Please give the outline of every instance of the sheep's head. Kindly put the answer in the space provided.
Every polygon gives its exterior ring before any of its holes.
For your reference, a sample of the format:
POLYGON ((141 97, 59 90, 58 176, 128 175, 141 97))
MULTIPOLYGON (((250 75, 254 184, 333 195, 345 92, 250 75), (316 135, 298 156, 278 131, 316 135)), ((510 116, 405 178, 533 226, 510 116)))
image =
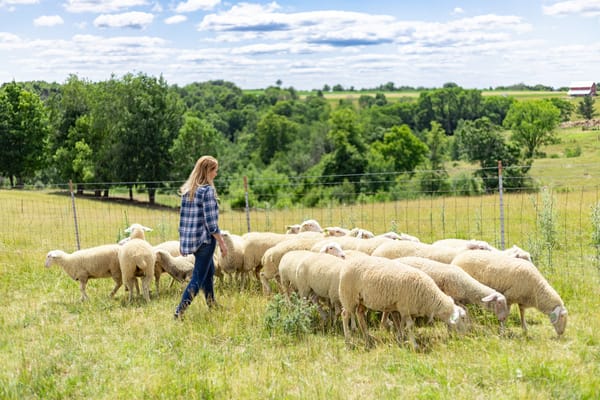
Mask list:
MULTIPOLYGON (((135 238, 144 239, 145 239, 145 232, 153 231, 152 230, 152 229, 148 227, 142 225, 138 223, 135 223, 130 226, 123 231, 130 234, 129 239, 135 238)), ((123 239, 123 240, 118 243, 122 244, 128 240, 123 239)))
POLYGON ((286 225, 286 234, 296 234, 300 232, 301 225, 299 224, 295 224, 293 225, 286 225))
POLYGON ((361 239, 374 238, 375 235, 371 232, 367 230, 359 228, 354 228, 349 232, 349 234, 347 235, 356 237, 361 239))
POLYGON ((506 298, 503 294, 496 292, 481 299, 481 301, 485 303, 487 307, 491 309, 497 317, 500 322, 504 322, 509 314, 509 309, 506 298))
POLYGON ((323 231, 322 227, 320 225, 317 221, 313 219, 303 221, 300 225, 299 232, 304 232, 311 231, 318 232, 322 233, 323 231))
POLYGON ((336 237, 345 236, 350 232, 349 230, 339 227, 326 227, 324 230, 326 236, 332 236, 336 237))
POLYGON ((549 315, 550 321, 554 327, 555 330, 558 336, 561 336, 564 332, 566 328, 568 314, 567 309, 563 306, 560 305, 555 307, 553 311, 549 315))
POLYGON ((449 328, 457 332, 462 332, 466 331, 468 320, 467 314, 465 310, 461 307, 455 304, 452 314, 447 322, 449 328))
POLYGON ((514 245, 509 249, 505 250, 506 254, 512 257, 519 258, 532 262, 532 259, 530 253, 526 251, 515 245, 514 245))
POLYGON ((53 264, 58 258, 62 257, 65 253, 59 250, 54 250, 49 252, 48 251, 45 262, 45 267, 49 267, 53 265, 53 264))
POLYGON ((320 252, 336 256, 341 258, 343 259, 347 258, 345 253, 341 247, 337 242, 332 242, 327 244, 326 244, 321 248, 320 252))

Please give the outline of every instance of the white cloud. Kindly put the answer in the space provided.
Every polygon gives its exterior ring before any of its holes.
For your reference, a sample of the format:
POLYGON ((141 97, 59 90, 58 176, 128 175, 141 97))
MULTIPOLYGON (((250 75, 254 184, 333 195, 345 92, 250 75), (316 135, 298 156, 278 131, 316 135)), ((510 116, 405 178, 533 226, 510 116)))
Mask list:
POLYGON ((149 1, 145 0, 67 0, 63 5, 68 12, 75 13, 82 13, 86 12, 97 13, 103 13, 114 12, 133 7, 147 5, 149 1))
POLYGON ((453 10, 452 14, 456 15, 461 14, 462 14, 466 11, 460 7, 455 7, 453 10))
POLYGON ((183 15, 175 15, 165 19, 164 22, 169 25, 181 23, 186 21, 187 19, 187 17, 183 15))
POLYGON ((0 8, 7 6, 23 5, 27 5, 38 4, 40 0, 0 0, 0 8))
POLYGON ((104 14, 97 17, 94 21, 94 26, 104 28, 124 28, 143 29, 147 26, 152 23, 154 18, 153 14, 141 12, 126 12, 128 13, 116 14, 109 14, 111 15, 104 14))
POLYGON ((43 16, 36 18, 33 22, 35 26, 48 27, 50 27, 58 25, 63 25, 64 21, 61 16, 55 15, 53 16, 43 16))
POLYGON ((563 16, 571 14, 580 14, 587 17, 591 17, 600 16, 600 0, 571 0, 567 1, 561 1, 549 6, 543 6, 543 13, 552 16, 563 16))
POLYGON ((180 3, 175 7, 175 12, 180 13, 193 12, 199 10, 210 10, 220 3, 220 0, 188 0, 180 3))

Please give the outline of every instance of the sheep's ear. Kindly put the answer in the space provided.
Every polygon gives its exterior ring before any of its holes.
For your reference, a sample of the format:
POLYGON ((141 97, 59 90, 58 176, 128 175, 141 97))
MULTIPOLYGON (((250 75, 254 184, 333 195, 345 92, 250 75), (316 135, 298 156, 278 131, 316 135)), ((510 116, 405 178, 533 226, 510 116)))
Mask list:
POLYGON ((556 324, 561 316, 562 316, 567 314, 567 310, 561 306, 557 306, 549 315, 550 321, 552 324, 556 324))
POLYGON ((152 229, 148 227, 144 226, 142 226, 142 229, 145 231, 152 231, 152 229))
POLYGON ((481 299, 482 302, 488 303, 496 300, 497 298, 498 293, 493 293, 481 299))

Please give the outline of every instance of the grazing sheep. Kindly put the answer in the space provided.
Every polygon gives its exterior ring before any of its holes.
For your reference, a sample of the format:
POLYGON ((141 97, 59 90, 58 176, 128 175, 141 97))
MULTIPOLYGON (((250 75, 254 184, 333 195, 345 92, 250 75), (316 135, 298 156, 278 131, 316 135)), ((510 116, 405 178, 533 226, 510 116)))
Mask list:
POLYGON ((247 274, 254 273, 255 277, 259 280, 259 273, 262 266, 262 258, 266 250, 274 246, 278 243, 295 237, 295 235, 290 235, 278 233, 266 232, 250 232, 242 235, 245 245, 243 267, 243 282, 247 274))
POLYGON ((143 295, 146 301, 150 301, 150 283, 154 274, 154 269, 156 258, 155 252, 152 246, 146 241, 144 232, 148 229, 138 224, 133 224, 129 229, 131 233, 129 239, 122 244, 119 250, 118 257, 121 269, 122 279, 124 283, 129 291, 129 302, 131 302, 133 297, 133 288, 137 286, 137 276, 141 275, 142 279, 142 289, 143 295))
POLYGON ((345 250, 355 250, 360 251, 366 254, 370 254, 379 246, 384 243, 393 241, 395 240, 383 236, 379 236, 371 238, 363 239, 351 236, 341 236, 334 239, 325 239, 316 243, 311 250, 315 251, 319 251, 322 246, 333 240, 341 246, 345 250))
POLYGON ((156 259, 155 266, 160 268, 174 278, 177 282, 183 283, 190 280, 193 272, 195 258, 194 255, 181 256, 183 255, 175 256, 171 255, 168 251, 161 249, 157 249, 155 252, 156 259))
MULTIPOLYGON (((181 255, 180 250, 180 242, 177 240, 171 240, 160 243, 157 245, 153 246, 153 250, 163 250, 167 252, 174 257, 181 255)), ((167 272, 160 263, 156 262, 154 270, 155 283, 156 287, 157 295, 159 294, 160 278, 163 273, 167 272)))
POLYGON ((362 239, 374 238, 376 236, 372 232, 365 229, 359 228, 352 228, 348 234, 348 236, 354 237, 362 239))
POLYGON ((414 348, 418 347, 412 329, 413 324, 412 316, 424 316, 430 319, 438 318, 446 322, 449 328, 462 330, 466 323, 466 312, 454 303, 453 299, 442 291, 428 275, 417 269, 393 260, 386 259, 381 257, 365 256, 348 259, 346 267, 340 272, 339 292, 340 300, 343 308, 342 317, 346 345, 350 346, 351 333, 349 323, 351 316, 356 313, 358 324, 368 346, 372 345, 373 338, 369 335, 365 316, 367 309, 385 312, 397 312, 400 316, 400 321, 394 319, 399 341, 407 333, 408 337, 414 348))
POLYGON ((550 285, 537 268, 531 263, 525 260, 494 252, 482 250, 474 250, 459 254, 451 263, 458 266, 482 283, 504 294, 509 307, 513 304, 518 304, 520 313, 522 330, 526 333, 527 329, 525 318, 525 309, 533 306, 548 316, 558 336, 562 335, 566 327, 568 313, 560 296, 550 285))
POLYGON ((61 266, 64 271, 73 279, 80 282, 81 301, 89 299, 85 291, 88 279, 113 277, 115 285, 109 296, 113 297, 122 284, 122 278, 119 263, 118 254, 120 247, 118 244, 107 244, 80 250, 74 252, 69 254, 61 250, 53 250, 47 253, 45 263, 45 267, 49 267, 55 264, 61 266))
POLYGON ((283 241, 266 250, 261 260, 262 268, 259 275, 263 288, 263 293, 267 295, 271 294, 270 280, 274 279, 278 280, 279 276, 278 271, 279 263, 284 254, 292 250, 309 250, 318 242, 322 240, 322 237, 301 236, 297 238, 283 241))
POLYGON ((241 281, 244 270, 244 254, 246 243, 243 237, 239 235, 233 234, 226 230, 222 230, 221 234, 226 245, 227 249, 227 253, 226 257, 223 257, 218 245, 214 254, 215 270, 219 270, 223 274, 227 274, 231 276, 237 276, 240 281, 241 281))
POLYGON ((332 236, 336 237, 345 236, 349 234, 351 230, 335 226, 337 227, 328 227, 324 228, 324 232, 325 236, 332 236))
POLYGON ((446 239, 442 239, 432 243, 432 245, 471 250, 481 250, 496 251, 514 257, 524 259, 531 262, 532 261, 530 253, 515 245, 508 249, 501 250, 491 245, 485 241, 472 239, 470 240, 465 239, 450 238, 446 239))
POLYGON ((392 259, 409 256, 414 256, 427 258, 446 263, 450 263, 454 258, 458 254, 466 249, 441 246, 434 246, 430 244, 405 240, 391 240, 393 241, 384 242, 373 251, 371 255, 392 259))
POLYGON ((496 316, 502 326, 509 313, 506 297, 502 294, 478 281, 459 267, 457 266, 421 257, 403 257, 396 260, 421 270, 431 277, 442 291, 453 298, 458 304, 475 304, 491 310, 496 316))

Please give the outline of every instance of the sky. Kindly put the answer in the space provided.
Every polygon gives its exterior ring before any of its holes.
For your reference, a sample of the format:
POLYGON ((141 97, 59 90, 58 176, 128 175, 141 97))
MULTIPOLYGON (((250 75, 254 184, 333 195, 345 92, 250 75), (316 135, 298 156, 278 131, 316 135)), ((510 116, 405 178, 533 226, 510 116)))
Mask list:
POLYGON ((70 74, 95 83, 130 73, 162 77, 170 84, 182 85, 213 80, 231 81, 243 89, 258 89, 276 85, 303 90, 321 89, 326 85, 357 89, 373 88, 391 82, 397 87, 404 86, 435 88, 451 81, 465 88, 483 89, 520 83, 548 85, 557 88, 567 86, 573 81, 600 81, 600 0, 320 0, 236 1, 202 0, 0 0, 0 82, 42 80, 48 82, 65 83, 70 74))

